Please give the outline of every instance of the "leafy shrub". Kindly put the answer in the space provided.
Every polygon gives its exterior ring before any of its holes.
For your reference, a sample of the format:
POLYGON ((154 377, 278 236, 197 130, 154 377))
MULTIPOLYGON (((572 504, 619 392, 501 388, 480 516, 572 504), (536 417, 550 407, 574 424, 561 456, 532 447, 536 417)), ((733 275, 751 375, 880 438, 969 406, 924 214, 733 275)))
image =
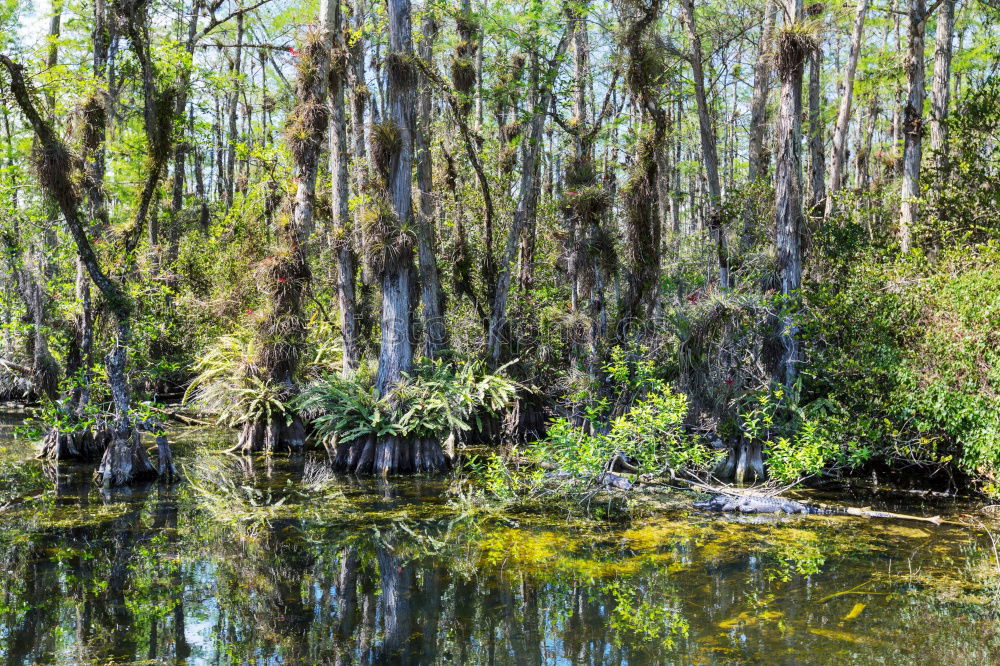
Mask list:
MULTIPOLYGON (((60 433, 71 433, 96 429, 114 420, 114 409, 103 366, 95 366, 87 384, 89 397, 82 409, 68 401, 54 403, 41 395, 38 404, 27 409, 28 418, 16 429, 20 436, 32 439, 39 439, 55 427, 60 433)), ((69 396, 84 387, 84 378, 82 373, 65 377, 59 383, 58 391, 60 396, 69 396)), ((142 403, 133 403, 133 419, 139 421, 157 420, 142 403)))
POLYGON ((900 467, 955 465, 985 482, 986 489, 995 492, 1000 463, 1000 244, 990 242, 979 246, 957 248, 929 260, 919 254, 892 262, 870 253, 806 290, 809 305, 803 330, 811 358, 805 373, 805 394, 852 415, 842 421, 843 438, 853 443, 849 453, 868 452, 900 467))
POLYGON ((564 418, 554 420, 550 425, 546 439, 536 443, 528 452, 532 457, 555 464, 559 469, 578 477, 591 478, 601 472, 616 453, 635 462, 635 466, 644 473, 705 466, 711 462, 713 455, 710 450, 685 435, 683 425, 687 404, 685 397, 674 392, 666 383, 658 382, 624 414, 611 420, 607 433, 592 433, 564 418))
POLYGON ((819 473, 832 463, 841 459, 842 445, 840 434, 842 430, 843 421, 838 414, 830 413, 823 403, 817 403, 801 409, 787 403, 784 391, 779 388, 758 393, 747 401, 746 407, 739 414, 739 427, 745 438, 760 444, 766 456, 767 471, 770 477, 779 482, 788 483, 819 473), (782 412, 790 416, 782 422, 779 416, 782 412))
MULTIPOLYGON (((917 325, 921 332, 898 372, 898 386, 893 396, 899 419, 912 425, 919 438, 928 443, 954 443, 960 447, 960 464, 966 470, 995 480, 1000 467, 1000 245, 994 244, 981 248, 970 261, 968 252, 951 255, 940 264, 937 270, 913 289, 921 307, 917 325)), ((946 445, 938 456, 951 454, 946 445)))
POLYGON ((927 248, 944 247, 1000 239, 1000 220, 997 215, 1000 205, 1000 76, 992 75, 970 90, 956 105, 956 110, 948 116, 949 141, 943 154, 929 156, 930 165, 926 196, 929 206, 915 231, 917 242, 927 248))

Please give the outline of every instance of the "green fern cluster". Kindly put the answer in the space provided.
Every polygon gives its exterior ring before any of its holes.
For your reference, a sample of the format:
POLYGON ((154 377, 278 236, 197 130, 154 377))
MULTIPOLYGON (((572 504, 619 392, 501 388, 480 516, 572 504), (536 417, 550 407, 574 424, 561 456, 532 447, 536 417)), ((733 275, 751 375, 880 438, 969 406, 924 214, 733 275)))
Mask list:
POLYGON ((451 432, 469 431, 474 425, 481 427, 483 417, 496 415, 512 404, 520 388, 517 383, 498 374, 482 373, 474 363, 454 369, 440 362, 427 362, 387 394, 379 398, 374 394, 372 370, 365 368, 351 378, 328 375, 306 387, 295 402, 295 406, 312 424, 317 434, 323 437, 336 436, 340 441, 347 442, 369 435, 421 438, 441 437, 451 432))
POLYGON ((195 369, 198 373, 186 391, 184 401, 194 402, 206 411, 216 414, 218 422, 222 425, 236 427, 249 422, 267 422, 273 417, 290 414, 292 410, 283 388, 261 378, 256 372, 255 360, 257 353, 257 346, 253 339, 236 336, 223 336, 196 361, 195 369))

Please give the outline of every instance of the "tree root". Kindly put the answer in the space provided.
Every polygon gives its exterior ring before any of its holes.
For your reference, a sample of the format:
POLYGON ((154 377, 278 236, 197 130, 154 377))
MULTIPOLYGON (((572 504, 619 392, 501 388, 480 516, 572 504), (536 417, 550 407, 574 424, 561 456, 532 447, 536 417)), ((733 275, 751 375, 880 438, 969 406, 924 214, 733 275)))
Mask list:
POLYGON ((106 488, 127 485, 135 482, 157 478, 158 473, 141 443, 139 432, 134 429, 124 437, 116 434, 110 444, 105 450, 100 465, 95 473, 96 478, 102 487, 106 488))
POLYGON ((294 415, 290 423, 281 415, 274 415, 267 421, 248 422, 243 425, 236 445, 225 451, 229 453, 240 453, 247 454, 255 452, 299 452, 303 450, 305 445, 305 428, 301 419, 294 415))
POLYGON ((53 428, 45 435, 40 444, 40 450, 36 458, 57 461, 71 461, 92 462, 101 458, 113 438, 111 432, 108 428, 100 428, 93 434, 89 428, 75 432, 60 432, 57 428, 53 428))
POLYGON ((377 440, 373 434, 364 438, 338 444, 334 460, 334 468, 339 471, 362 476, 371 475, 388 476, 446 471, 451 464, 437 439, 424 438, 412 439, 396 437, 385 437, 377 440))

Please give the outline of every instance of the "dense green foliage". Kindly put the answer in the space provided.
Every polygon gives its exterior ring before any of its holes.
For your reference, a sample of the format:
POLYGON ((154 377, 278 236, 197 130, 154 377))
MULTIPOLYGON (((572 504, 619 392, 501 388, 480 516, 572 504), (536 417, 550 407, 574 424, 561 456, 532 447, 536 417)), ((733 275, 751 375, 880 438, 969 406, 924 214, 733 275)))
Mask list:
POLYGON ((613 361, 603 369, 630 402, 626 411, 609 419, 605 428, 600 425, 613 410, 609 400, 605 398, 587 406, 586 428, 567 418, 558 418, 550 423, 547 438, 534 444, 527 452, 530 457, 551 463, 575 476, 588 480, 606 470, 610 461, 619 455, 644 473, 664 473, 671 469, 704 468, 711 459, 709 451, 691 438, 684 429, 684 422, 688 409, 686 398, 675 392, 666 381, 656 377, 653 364, 647 360, 629 364, 620 347, 612 352, 613 361))
POLYGON ((992 482, 1000 467, 1000 399, 996 390, 1000 369, 1000 310, 1000 255, 994 243, 974 250, 945 251, 932 262, 922 258, 894 263, 870 262, 852 264, 837 281, 810 293, 812 319, 805 331, 815 343, 815 362, 807 389, 851 417, 841 424, 848 436, 868 451, 905 464, 958 462, 962 469, 992 482))
POLYGON ((951 117, 947 158, 934 170, 928 190, 928 216, 919 236, 921 250, 903 258, 896 256, 886 232, 872 226, 866 210, 841 218, 823 229, 816 239, 817 276, 806 289, 808 305, 803 334, 812 347, 804 400, 814 400, 841 417, 839 430, 859 458, 878 456, 900 471, 924 466, 929 471, 954 467, 983 481, 985 490, 997 493, 1000 470, 1000 305, 1000 227, 996 225, 1000 134, 997 79, 991 78, 958 102, 960 112, 951 117))
POLYGON ((754 3, 653 1, 417 3, 166 2, 6 5, 0 12, 4 51, 0 171, 0 237, 5 278, 0 294, 0 394, 35 402, 35 431, 81 432, 105 423, 158 419, 150 406, 180 398, 244 433, 253 451, 258 423, 279 431, 270 441, 350 444, 367 438, 444 439, 503 446, 484 466, 503 478, 507 452, 587 481, 620 456, 645 475, 686 472, 790 483, 802 478, 888 470, 903 483, 942 479, 1000 491, 1000 222, 1000 85, 996 76, 997 12, 985 3, 934 2, 923 19, 925 78, 911 82, 909 10, 884 1, 862 5, 856 81, 844 87, 857 6, 854 2, 813 3, 802 16, 754 3), (781 95, 802 84, 801 154, 780 165, 781 95), (115 349, 125 354, 126 401, 110 389, 115 349), (837 188, 829 175, 838 130, 846 152, 837 188), (410 16, 406 40, 389 43, 391 18, 410 16), (924 89, 922 109, 907 109, 908 92, 924 89), (900 199, 915 167, 918 197, 900 199), (789 242, 802 258, 801 275, 792 275, 789 242), (842 101, 851 101, 845 127, 836 129, 842 101), (923 148, 922 161, 912 164, 914 136, 923 148), (790 200, 783 173, 801 185, 790 200))

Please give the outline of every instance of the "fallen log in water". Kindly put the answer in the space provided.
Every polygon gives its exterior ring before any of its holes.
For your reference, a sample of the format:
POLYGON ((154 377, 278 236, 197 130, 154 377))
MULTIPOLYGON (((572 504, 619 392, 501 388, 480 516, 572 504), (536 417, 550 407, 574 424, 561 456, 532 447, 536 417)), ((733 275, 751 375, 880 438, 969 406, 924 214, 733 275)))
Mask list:
MULTIPOLYGON (((810 515, 847 515, 861 517, 917 521, 931 523, 936 525, 947 524, 961 525, 962 523, 944 520, 939 516, 921 516, 873 510, 869 507, 860 508, 801 502, 780 497, 777 493, 768 495, 725 486, 717 486, 675 476, 671 481, 685 485, 690 490, 714 493, 716 497, 702 504, 701 508, 715 511, 749 513, 784 513, 810 515)), ((640 480, 643 485, 662 485, 675 487, 666 482, 659 483, 647 477, 640 480)))
POLYGON ((44 491, 31 495, 27 495, 13 499, 10 501, 0 506, 0 513, 3 513, 9 510, 26 503, 43 498, 52 493, 49 489, 48 491, 44 491))
POLYGON ((148 404, 143 405, 147 407, 152 411, 158 413, 176 420, 187 425, 193 425, 213 427, 215 424, 192 417, 177 411, 168 410, 148 404))
MULTIPOLYGON (((877 518, 925 522, 937 525, 946 524, 962 525, 963 523, 945 520, 938 516, 921 516, 873 510, 869 507, 862 508, 802 502, 781 497, 780 493, 790 488, 780 488, 771 493, 759 493, 724 485, 713 485, 672 474, 669 479, 660 479, 649 474, 639 476, 633 481, 615 471, 639 472, 620 452, 616 452, 605 466, 604 471, 592 479, 591 483, 599 488, 610 490, 633 491, 643 486, 664 486, 679 490, 686 490, 710 493, 717 496, 700 507, 711 511, 747 513, 779 513, 809 515, 845 515, 868 518, 877 518), (682 484, 683 489, 671 484, 682 484)), ((520 458, 514 461, 518 467, 537 467, 553 471, 558 469, 556 465, 547 462, 520 458)))

